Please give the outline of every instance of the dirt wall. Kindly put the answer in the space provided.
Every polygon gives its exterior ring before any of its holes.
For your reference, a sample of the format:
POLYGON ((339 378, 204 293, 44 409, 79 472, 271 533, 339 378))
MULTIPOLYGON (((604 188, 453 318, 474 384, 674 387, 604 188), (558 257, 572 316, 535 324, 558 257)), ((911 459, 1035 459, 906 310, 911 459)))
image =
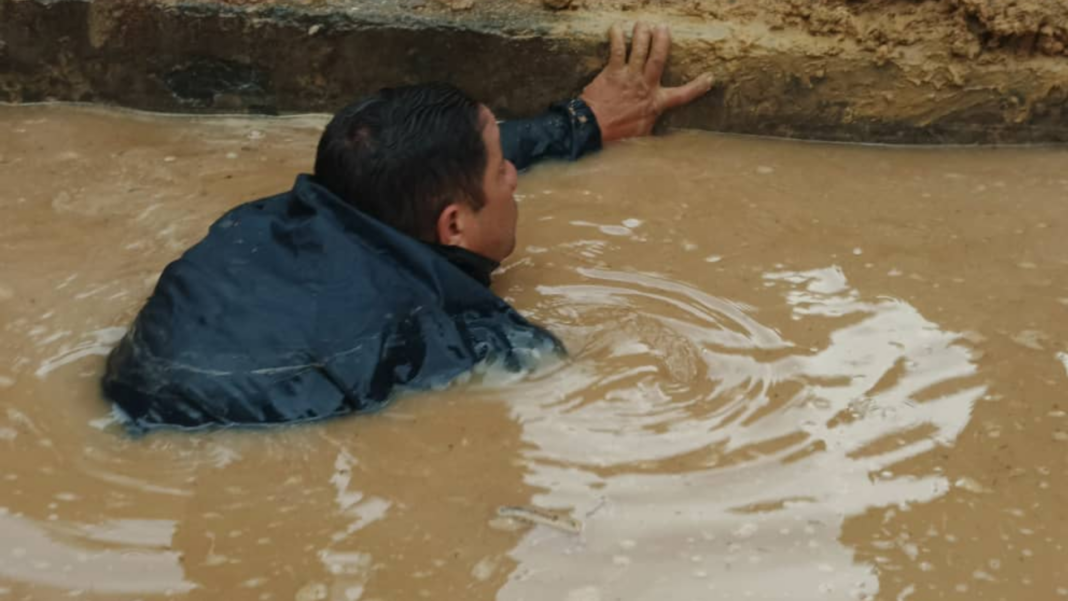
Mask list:
POLYGON ((1063 114, 1068 87, 1066 5, 1054 0, 827 0, 704 0, 656 2, 645 0, 353 0, 346 2, 255 0, 218 2, 142 0, 0 0, 0 101, 67 100, 111 103, 154 110, 220 112, 331 112, 360 95, 383 86, 435 79, 454 81, 505 116, 528 114, 577 91, 596 73, 606 52, 604 31, 611 22, 644 19, 670 23, 677 39, 666 80, 674 84, 709 70, 718 77, 715 90, 699 102, 670 116, 665 125, 744 133, 837 140, 920 143, 1043 142, 1068 140, 1063 114))

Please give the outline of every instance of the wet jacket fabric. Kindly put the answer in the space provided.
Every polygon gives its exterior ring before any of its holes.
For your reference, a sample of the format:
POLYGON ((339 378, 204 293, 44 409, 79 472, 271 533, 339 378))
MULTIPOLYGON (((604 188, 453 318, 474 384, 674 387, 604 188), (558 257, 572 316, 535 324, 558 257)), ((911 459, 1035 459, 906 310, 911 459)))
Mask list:
MULTIPOLYGON (((440 387, 484 361, 519 371, 543 355, 564 352, 554 335, 528 321, 487 287, 496 263, 466 250, 422 243, 356 210, 304 174, 289 192, 238 206, 213 223, 207 236, 164 270, 154 291, 129 330, 108 358, 102 390, 127 415, 133 433, 163 427, 193 428, 240 425, 253 426, 305 421, 380 409, 400 391, 440 387)), ((501 124, 503 153, 521 169, 545 157, 574 158, 600 147, 599 129, 588 107, 579 101, 558 104, 538 118, 501 124)))

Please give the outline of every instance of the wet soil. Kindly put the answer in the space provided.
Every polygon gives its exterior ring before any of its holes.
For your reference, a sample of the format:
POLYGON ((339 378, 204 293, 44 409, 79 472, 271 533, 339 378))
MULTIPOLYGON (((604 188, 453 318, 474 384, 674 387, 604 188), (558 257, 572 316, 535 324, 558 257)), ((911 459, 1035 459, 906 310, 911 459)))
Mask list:
POLYGON ((248 0, 174 2, 170 0, 0 0, 0 100, 11 102, 62 100, 105 103, 158 111, 249 113, 334 112, 358 97, 383 87, 429 80, 451 81, 507 117, 525 116, 580 92, 605 63, 608 25, 640 19, 672 26, 675 42, 665 81, 674 86, 707 72, 718 80, 710 95, 668 116, 668 125, 716 131, 855 142, 942 143, 1052 142, 1068 140, 1068 65, 1065 61, 1068 8, 1058 0, 751 0, 554 0, 549 8, 540 0, 346 0, 342 1, 248 0))
POLYGON ((813 36, 833 38, 844 44, 840 52, 853 45, 875 52, 884 62, 905 48, 921 46, 943 61, 948 56, 987 61, 1012 59, 1037 55, 1064 56, 1068 42, 1068 6, 1056 0, 854 0, 759 0, 747 2, 727 0, 573 0, 566 7, 575 11, 608 12, 653 12, 695 17, 707 21, 724 21, 739 25, 760 23, 772 31, 795 31, 813 36))
POLYGON ((296 599, 381 600, 394 599, 1057 599, 1068 595, 1064 571, 1068 457, 1068 212, 1068 153, 1058 148, 891 148, 788 142, 687 133, 623 143, 578 163, 546 165, 520 176, 520 247, 497 275, 494 288, 527 315, 559 333, 572 352, 570 361, 522 378, 461 381, 447 391, 404 397, 380 414, 265 432, 163 433, 132 440, 123 433, 97 389, 104 356, 140 307, 161 268, 202 236, 213 219, 240 202, 283 190, 310 164, 322 117, 278 119, 159 117, 67 107, 0 108, 0 503, 0 599, 296 599), (570 516, 583 524, 580 534, 498 517, 500 506, 534 506, 570 516))

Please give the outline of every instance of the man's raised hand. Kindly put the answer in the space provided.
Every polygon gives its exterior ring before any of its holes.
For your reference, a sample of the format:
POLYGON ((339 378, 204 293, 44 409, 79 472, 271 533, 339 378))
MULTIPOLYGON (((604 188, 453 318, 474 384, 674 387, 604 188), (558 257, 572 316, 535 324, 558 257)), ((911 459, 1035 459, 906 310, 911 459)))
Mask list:
POLYGON ((670 52, 671 40, 669 29, 662 24, 651 28, 641 21, 634 25, 630 54, 628 58, 622 26, 616 24, 610 28, 610 58, 607 66, 583 91, 581 98, 592 110, 600 127, 603 142, 650 134, 656 121, 664 111, 691 102, 711 89, 713 81, 711 74, 702 75, 682 86, 670 88, 661 87, 661 79, 670 52))

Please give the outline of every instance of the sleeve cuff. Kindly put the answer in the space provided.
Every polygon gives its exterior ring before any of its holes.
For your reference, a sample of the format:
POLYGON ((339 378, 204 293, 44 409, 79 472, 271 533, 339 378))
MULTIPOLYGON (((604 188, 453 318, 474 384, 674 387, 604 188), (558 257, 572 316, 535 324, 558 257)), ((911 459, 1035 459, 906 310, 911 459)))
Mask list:
POLYGON ((555 103, 550 106, 550 110, 563 116, 569 121, 571 134, 569 159, 574 160, 586 154, 600 150, 602 146, 602 141, 600 127, 592 110, 583 100, 577 98, 555 103))

